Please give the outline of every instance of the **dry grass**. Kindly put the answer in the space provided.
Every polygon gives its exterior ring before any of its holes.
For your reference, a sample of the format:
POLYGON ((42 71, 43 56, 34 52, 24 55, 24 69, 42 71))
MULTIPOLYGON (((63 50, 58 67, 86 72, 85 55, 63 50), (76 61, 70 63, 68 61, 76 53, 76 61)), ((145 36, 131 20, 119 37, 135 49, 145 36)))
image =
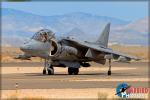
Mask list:
POLYGON ((19 95, 20 94, 16 91, 12 93, 5 99, 8 100, 49 100, 42 97, 38 97, 36 96, 35 98, 34 94, 31 98, 31 96, 29 97, 20 98, 19 95))
POLYGON ((35 57, 30 60, 26 60, 14 59, 16 57, 21 54, 23 54, 23 53, 19 48, 11 47, 2 47, 2 55, 1 53, 2 57, 1 61, 4 62, 23 62, 21 61, 26 62, 32 62, 32 61, 36 62, 40 62, 41 60, 41 58, 35 57))
POLYGON ((107 96, 108 98, 108 94, 106 93, 105 93, 98 92, 98 100, 107 100, 108 99, 107 96))
POLYGON ((29 99, 34 100, 36 98, 38 100, 42 100, 51 99, 49 100, 55 99, 60 100, 58 99, 62 100, 61 99, 65 100, 70 99, 98 99, 98 95, 100 99, 101 98, 112 98, 112 96, 114 96, 115 92, 114 94, 114 89, 110 89, 96 88, 92 89, 94 88, 90 88, 86 89, 19 89, 16 93, 16 90, 2 90, 2 98, 8 100, 6 99, 11 100, 20 100, 24 99, 31 100, 29 99), (108 89, 111 92, 107 93, 108 89))
POLYGON ((110 47, 112 48, 112 49, 123 53, 135 56, 142 58, 145 60, 148 60, 148 46, 122 46, 118 45, 114 45, 110 47))
MULTIPOLYGON (((83 100, 87 99, 92 100, 90 99, 99 100, 122 100, 121 98, 116 95, 115 94, 115 88, 90 88, 88 89, 24 89, 26 90, 22 89, 21 90, 19 89, 18 91, 14 90, 3 90, 2 95, 3 99, 8 100, 63 100, 61 99, 65 100, 69 99, 70 100, 78 100, 79 99, 83 100)), ((149 94, 145 94, 145 98, 134 98, 124 99, 127 100, 148 100, 147 95, 149 94)))

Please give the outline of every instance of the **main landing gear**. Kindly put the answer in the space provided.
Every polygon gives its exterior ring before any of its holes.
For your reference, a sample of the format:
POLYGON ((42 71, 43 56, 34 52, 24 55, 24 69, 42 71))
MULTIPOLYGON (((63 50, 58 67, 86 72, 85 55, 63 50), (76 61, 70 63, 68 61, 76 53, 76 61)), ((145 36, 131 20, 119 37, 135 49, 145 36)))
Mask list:
POLYGON ((79 68, 75 68, 69 67, 68 70, 68 74, 71 75, 78 75, 79 72, 79 68))
POLYGON ((49 63, 46 59, 45 62, 43 71, 43 75, 49 74, 47 75, 53 75, 54 73, 54 69, 52 65, 50 63, 50 61, 49 63))
MULTIPOLYGON (((54 75, 54 69, 52 64, 51 66, 51 63, 47 60, 45 60, 44 68, 43 71, 43 75, 47 75, 46 74, 50 75, 54 75)), ((79 68, 77 68, 69 67, 68 70, 68 74, 71 75, 78 75, 79 71, 79 68)), ((109 66, 108 73, 107 73, 109 77, 111 74, 111 59, 107 59, 109 60, 109 66)))
POLYGON ((107 59, 109 60, 109 66, 108 75, 111 75, 111 59, 107 59))

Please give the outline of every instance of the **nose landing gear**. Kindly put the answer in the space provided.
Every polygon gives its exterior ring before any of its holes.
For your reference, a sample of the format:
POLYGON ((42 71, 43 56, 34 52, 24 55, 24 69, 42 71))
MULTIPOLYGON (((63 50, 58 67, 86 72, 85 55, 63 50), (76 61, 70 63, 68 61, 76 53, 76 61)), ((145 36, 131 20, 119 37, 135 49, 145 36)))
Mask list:
POLYGON ((46 69, 44 67, 43 71, 43 75, 46 75, 46 69))
POLYGON ((52 65, 51 66, 50 62, 47 62, 49 61, 45 59, 44 67, 43 71, 43 75, 47 75, 46 74, 50 75, 54 75, 54 69, 52 65))
POLYGON ((48 67, 47 70, 48 71, 48 75, 54 75, 54 69, 52 65, 48 67))

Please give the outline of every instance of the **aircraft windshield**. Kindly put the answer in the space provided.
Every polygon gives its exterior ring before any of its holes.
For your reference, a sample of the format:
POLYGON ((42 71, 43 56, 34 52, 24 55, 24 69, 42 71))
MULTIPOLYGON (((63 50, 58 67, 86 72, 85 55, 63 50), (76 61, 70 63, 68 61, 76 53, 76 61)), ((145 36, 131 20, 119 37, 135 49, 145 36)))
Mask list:
POLYGON ((35 34, 32 38, 33 39, 38 41, 45 42, 50 38, 54 37, 54 33, 51 31, 46 29, 42 29, 44 30, 41 30, 36 33, 35 34))

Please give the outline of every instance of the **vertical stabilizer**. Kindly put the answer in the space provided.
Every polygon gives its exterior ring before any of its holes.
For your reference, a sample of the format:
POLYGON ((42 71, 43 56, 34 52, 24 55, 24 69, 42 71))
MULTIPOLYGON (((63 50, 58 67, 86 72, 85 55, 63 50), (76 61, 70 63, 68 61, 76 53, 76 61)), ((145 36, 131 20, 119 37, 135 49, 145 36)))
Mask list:
POLYGON ((109 46, 108 45, 108 41, 110 29, 110 23, 108 23, 105 27, 100 36, 96 42, 96 43, 105 47, 109 46))

